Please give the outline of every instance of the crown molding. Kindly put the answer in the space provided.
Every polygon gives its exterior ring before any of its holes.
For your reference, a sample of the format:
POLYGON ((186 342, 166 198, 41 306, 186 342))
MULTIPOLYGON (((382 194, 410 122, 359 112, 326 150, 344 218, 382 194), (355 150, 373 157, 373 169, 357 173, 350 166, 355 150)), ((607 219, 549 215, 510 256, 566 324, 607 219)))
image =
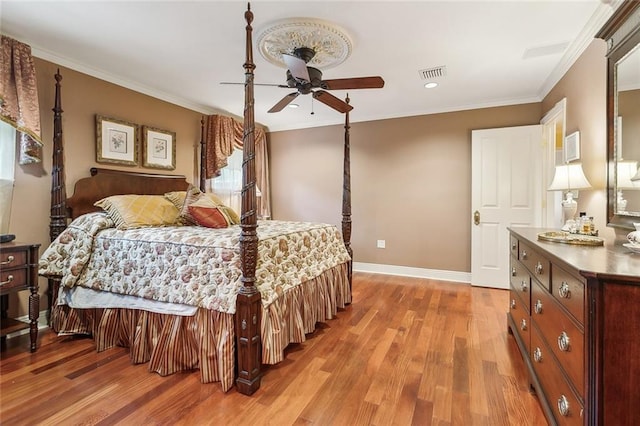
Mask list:
POLYGON ((607 3, 603 2, 599 4, 592 16, 576 38, 571 44, 561 60, 544 82, 540 90, 540 99, 543 99, 569 70, 574 63, 587 48, 594 39, 595 35, 611 16, 613 12, 622 2, 622 0, 613 0, 607 3))

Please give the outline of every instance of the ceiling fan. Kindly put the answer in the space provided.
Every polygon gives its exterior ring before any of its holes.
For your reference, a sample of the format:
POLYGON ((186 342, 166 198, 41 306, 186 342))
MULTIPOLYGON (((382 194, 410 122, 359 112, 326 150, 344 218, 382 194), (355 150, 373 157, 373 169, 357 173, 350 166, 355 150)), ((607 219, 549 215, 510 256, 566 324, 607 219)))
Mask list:
MULTIPOLYGON (((312 94, 313 98, 342 113, 352 110, 352 106, 331 94, 325 90, 345 90, 379 88, 384 87, 384 80, 379 76, 322 80, 322 71, 306 64, 314 57, 316 52, 312 48, 304 47, 294 49, 293 54, 282 54, 283 59, 288 69, 286 73, 287 79, 287 84, 263 84, 255 83, 255 85, 270 86, 285 88, 294 88, 298 90, 288 94, 273 106, 268 112, 273 113, 280 111, 300 95, 312 94)), ((224 84, 239 84, 237 83, 220 83, 224 84)))

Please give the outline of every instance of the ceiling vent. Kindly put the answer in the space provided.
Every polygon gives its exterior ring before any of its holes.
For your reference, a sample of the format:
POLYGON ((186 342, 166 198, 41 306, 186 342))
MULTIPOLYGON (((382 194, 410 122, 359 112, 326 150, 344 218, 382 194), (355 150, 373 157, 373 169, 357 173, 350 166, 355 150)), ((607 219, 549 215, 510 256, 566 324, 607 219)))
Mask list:
POLYGON ((439 67, 435 67, 427 69, 419 70, 420 77, 425 80, 430 80, 435 78, 444 77, 446 74, 446 66, 437 66, 439 67))

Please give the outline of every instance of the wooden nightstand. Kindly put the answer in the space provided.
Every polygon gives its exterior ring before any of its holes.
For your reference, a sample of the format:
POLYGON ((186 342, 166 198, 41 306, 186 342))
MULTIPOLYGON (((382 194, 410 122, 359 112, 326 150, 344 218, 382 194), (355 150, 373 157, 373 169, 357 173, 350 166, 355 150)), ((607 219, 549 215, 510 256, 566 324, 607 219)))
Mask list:
POLYGON ((0 334, 3 346, 7 335, 23 329, 30 328, 30 352, 35 352, 36 348, 38 329, 39 307, 38 280, 37 270, 40 244, 31 244, 18 242, 0 243, 0 295, 1 299, 0 308, 0 334), (29 289, 31 293, 29 297, 29 323, 22 322, 8 317, 7 313, 8 303, 8 294, 29 289))

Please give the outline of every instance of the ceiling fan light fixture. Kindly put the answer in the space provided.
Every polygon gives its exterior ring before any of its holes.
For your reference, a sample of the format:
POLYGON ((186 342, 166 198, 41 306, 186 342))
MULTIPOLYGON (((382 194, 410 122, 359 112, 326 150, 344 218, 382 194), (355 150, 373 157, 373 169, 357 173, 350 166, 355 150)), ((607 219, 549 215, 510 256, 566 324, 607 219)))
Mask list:
POLYGON ((432 89, 438 86, 438 83, 436 82, 428 82, 424 84, 424 87, 427 89, 432 89))
POLYGON ((291 103, 287 106, 290 108, 294 109, 299 107, 299 104, 293 103, 291 103))
POLYGON ((342 63, 350 56, 352 49, 352 43, 345 31, 334 24, 326 21, 310 18, 291 18, 273 22, 260 31, 257 40, 258 50, 266 61, 283 68, 287 68, 282 56, 283 54, 294 55, 295 50, 302 47, 314 51, 314 56, 308 60, 307 65, 324 69, 332 68, 342 63))

